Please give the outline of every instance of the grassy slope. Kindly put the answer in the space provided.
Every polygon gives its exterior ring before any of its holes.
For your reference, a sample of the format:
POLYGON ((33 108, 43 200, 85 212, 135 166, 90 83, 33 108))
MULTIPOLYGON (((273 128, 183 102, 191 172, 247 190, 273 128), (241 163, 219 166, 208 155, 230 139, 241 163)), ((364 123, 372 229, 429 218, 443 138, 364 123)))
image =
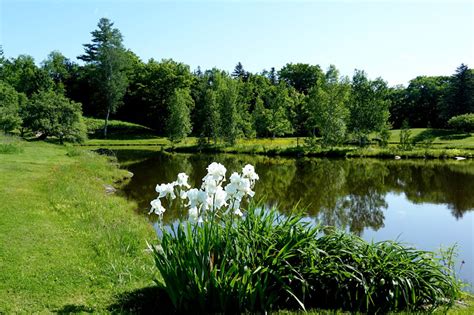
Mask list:
POLYGON ((88 153, 78 152, 72 157, 67 156, 67 148, 41 143, 21 142, 22 153, 0 154, 0 245, 0 313, 6 313, 80 310, 87 311, 100 311, 106 309, 118 294, 151 284, 153 276, 152 259, 145 253, 146 239, 153 239, 153 232, 144 219, 134 214, 132 204, 117 196, 105 196, 103 183, 112 183, 121 173, 104 158, 88 153))
MULTIPOLYGON (((95 133, 91 133, 86 145, 93 146, 149 146, 166 147, 170 146, 170 142, 166 138, 156 136, 150 128, 131 123, 111 120, 109 128, 109 135, 108 139, 102 139, 100 129, 103 124, 102 120, 87 118, 86 120, 88 127, 90 133, 95 129, 95 133)), ((421 145, 429 143, 430 149, 461 149, 474 150, 474 135, 463 134, 452 130, 433 129, 421 128, 411 129, 411 139, 421 145)), ((218 150, 224 152, 241 152, 258 153, 270 150, 283 150, 297 146, 297 144, 304 145, 304 138, 289 137, 287 138, 263 139, 240 139, 234 146, 228 147, 221 145, 217 145, 218 150)), ((391 130, 389 141, 391 147, 395 148, 399 142, 400 136, 400 130, 391 130)), ((189 137, 177 145, 178 148, 193 146, 197 144, 197 138, 189 137)))

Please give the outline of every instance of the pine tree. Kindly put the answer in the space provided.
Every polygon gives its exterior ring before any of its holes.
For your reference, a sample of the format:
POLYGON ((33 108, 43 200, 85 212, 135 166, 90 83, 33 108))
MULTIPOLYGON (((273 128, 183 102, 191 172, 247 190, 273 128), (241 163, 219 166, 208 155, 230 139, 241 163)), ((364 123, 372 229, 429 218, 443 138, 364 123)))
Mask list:
POLYGON ((443 109, 443 117, 446 122, 451 117, 474 112, 474 72, 462 63, 456 70, 455 74, 451 77, 448 89, 444 100, 443 109))
POLYGON ((122 100, 128 84, 126 73, 126 51, 123 46, 121 33, 117 28, 113 28, 113 23, 106 18, 101 18, 98 24, 98 29, 91 32, 92 36, 92 43, 88 44, 84 44, 85 50, 85 54, 77 57, 91 66, 92 70, 91 77, 96 88, 94 95, 94 99, 95 103, 105 115, 104 133, 104 137, 107 137, 107 129, 109 117, 111 113, 115 113, 118 107, 122 104, 122 100))

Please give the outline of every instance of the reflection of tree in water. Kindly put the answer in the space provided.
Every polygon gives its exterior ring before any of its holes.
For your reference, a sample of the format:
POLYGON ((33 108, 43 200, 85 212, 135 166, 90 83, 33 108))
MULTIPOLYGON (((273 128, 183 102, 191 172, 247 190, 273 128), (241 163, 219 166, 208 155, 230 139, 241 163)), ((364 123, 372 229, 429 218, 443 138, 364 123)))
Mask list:
POLYGON ((366 195, 356 195, 352 194, 346 197, 342 204, 345 211, 345 216, 347 223, 343 226, 347 226, 352 233, 359 235, 361 235, 364 229, 368 227, 376 231, 384 226, 384 215, 383 210, 387 208, 387 204, 383 195, 371 189, 366 195))
MULTIPOLYGON (((176 180, 178 172, 185 172, 188 174, 193 174, 193 165, 188 160, 187 155, 177 155, 157 154, 151 158, 141 162, 130 165, 127 167, 134 175, 130 183, 124 189, 125 194, 131 199, 137 202, 138 207, 137 211, 141 213, 147 213, 150 209, 150 201, 156 198, 158 194, 155 189, 157 184, 168 183, 176 180)), ((173 219, 181 214, 177 206, 169 213, 173 213, 173 219)))
POLYGON ((346 182, 346 170, 344 161, 333 161, 326 159, 304 159, 296 162, 297 172, 289 186, 288 196, 286 202, 288 203, 287 208, 291 208, 294 203, 299 202, 302 207, 307 209, 308 214, 315 217, 323 208, 332 210, 336 208, 338 200, 345 194, 344 190, 344 186, 346 182))
POLYGON ((383 210, 387 208, 387 204, 384 197, 386 193, 385 182, 385 178, 388 174, 387 168, 382 164, 375 161, 362 160, 356 161, 347 161, 343 162, 345 171, 344 177, 345 181, 344 189, 339 192, 339 197, 336 204, 333 208, 327 207, 322 207, 319 218, 324 225, 330 225, 348 229, 357 235, 361 235, 364 229, 369 227, 376 231, 383 226, 384 215, 383 210))
MULTIPOLYGON (((254 165, 260 178, 255 188, 257 198, 266 198, 268 206, 275 205, 282 211, 291 210, 297 204, 306 209, 309 215, 319 219, 324 224, 348 229, 359 235, 366 226, 376 230, 383 226, 384 215, 383 211, 387 206, 384 196, 391 191, 404 193, 411 202, 447 203, 455 217, 460 218, 464 212, 474 209, 474 163, 469 161, 465 163, 430 161, 385 161, 370 159, 339 160, 306 158, 298 159, 245 155, 157 154, 150 159, 127 166, 135 175, 125 191, 128 197, 136 201, 140 212, 148 212, 150 200, 156 198, 155 185, 173 181, 179 172, 186 172, 190 177, 190 184, 195 187, 200 187, 202 178, 206 173, 206 168, 213 160, 226 165, 228 177, 234 171, 240 172, 242 167, 248 163, 254 165)), ((178 209, 166 213, 165 220, 177 219, 178 209)))
POLYGON ((474 163, 470 162, 464 162, 460 164, 456 162, 437 162, 428 161, 424 162, 398 163, 390 163, 389 167, 390 171, 390 178, 389 182, 393 183, 392 189, 400 192, 404 192, 408 200, 414 203, 422 203, 426 202, 438 204, 446 204, 451 211, 454 217, 461 218, 465 212, 474 209, 474 163))

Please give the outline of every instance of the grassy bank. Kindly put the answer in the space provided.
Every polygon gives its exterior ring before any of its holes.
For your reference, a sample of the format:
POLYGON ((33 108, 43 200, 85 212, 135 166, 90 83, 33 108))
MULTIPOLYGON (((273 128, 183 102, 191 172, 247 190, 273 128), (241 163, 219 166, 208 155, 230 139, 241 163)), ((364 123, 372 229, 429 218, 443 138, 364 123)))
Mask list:
POLYGON ((123 172, 110 163, 106 158, 81 150, 37 142, 25 142, 1 137, 0 142, 0 257, 0 313, 65 312, 103 312, 123 294, 151 285, 154 274, 152 259, 145 251, 147 240, 154 239, 154 233, 145 219, 133 213, 134 205, 118 196, 105 194, 104 184, 112 184, 123 177, 123 172))
MULTIPOLYGON (((0 247, 0 313, 45 313, 54 312, 63 313, 86 312, 102 313, 132 310, 139 312, 171 310, 167 299, 153 286, 152 279, 157 276, 152 259, 145 251, 145 240, 155 240, 156 236, 145 219, 133 213, 134 204, 118 196, 104 194, 104 184, 111 184, 123 178, 123 172, 117 169, 107 158, 73 147, 58 146, 40 142, 25 142, 12 138, 0 138, 0 247)), ((474 307, 472 296, 467 296, 462 303, 458 303, 449 313, 456 314, 472 314, 474 307)), ((313 310, 310 314, 319 314, 321 310, 313 310)), ((281 314, 295 314, 282 311, 281 314)))
MULTIPOLYGON (((402 151, 399 147, 400 130, 390 130, 389 147, 381 148, 375 141, 367 147, 361 148, 353 144, 347 144, 331 148, 322 148, 318 146, 310 148, 305 145, 306 138, 302 137, 238 139, 235 144, 231 146, 221 143, 210 143, 206 145, 198 145, 198 138, 189 137, 177 144, 170 143, 166 138, 157 136, 149 129, 139 125, 116 121, 111 121, 110 134, 106 140, 101 137, 100 129, 102 121, 88 118, 87 122, 89 127, 90 138, 85 144, 86 146, 107 147, 132 147, 147 150, 162 150, 191 153, 197 152, 218 153, 231 153, 291 156, 342 157, 364 157, 393 158, 397 156, 404 158, 452 158, 457 156, 474 157, 474 135, 462 133, 452 130, 418 128, 410 130, 410 137, 411 149, 402 151)), ((376 139, 376 135, 372 135, 370 139, 376 139)))

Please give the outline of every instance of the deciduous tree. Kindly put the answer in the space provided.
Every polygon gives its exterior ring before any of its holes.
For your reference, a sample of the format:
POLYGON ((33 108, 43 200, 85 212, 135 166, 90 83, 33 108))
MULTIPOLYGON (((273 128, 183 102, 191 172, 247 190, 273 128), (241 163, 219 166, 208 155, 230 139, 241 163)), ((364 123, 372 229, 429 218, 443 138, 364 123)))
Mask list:
POLYGON ((20 126, 22 122, 20 115, 20 107, 26 102, 26 98, 24 94, 21 94, 15 91, 15 89, 6 83, 0 80, 0 129, 5 133, 10 132, 20 126))
POLYGON ((355 134, 359 141, 360 146, 366 144, 369 133, 381 131, 386 125, 389 115, 389 107, 388 90, 386 82, 379 78, 373 81, 369 80, 364 71, 356 70, 352 79, 351 90, 351 96, 349 104, 350 116, 349 130, 355 134))
POLYGON ((169 116, 167 120, 167 131, 169 140, 175 143, 182 141, 185 137, 189 135, 192 129, 190 118, 190 108, 194 106, 194 102, 190 95, 189 89, 176 89, 172 95, 169 100, 169 116))
POLYGON ((34 132, 41 132, 43 137, 54 136, 58 138, 60 142, 67 141, 82 142, 86 137, 86 129, 82 119, 81 104, 70 100, 64 96, 53 91, 42 91, 37 93, 32 96, 23 112, 23 125, 34 132))

